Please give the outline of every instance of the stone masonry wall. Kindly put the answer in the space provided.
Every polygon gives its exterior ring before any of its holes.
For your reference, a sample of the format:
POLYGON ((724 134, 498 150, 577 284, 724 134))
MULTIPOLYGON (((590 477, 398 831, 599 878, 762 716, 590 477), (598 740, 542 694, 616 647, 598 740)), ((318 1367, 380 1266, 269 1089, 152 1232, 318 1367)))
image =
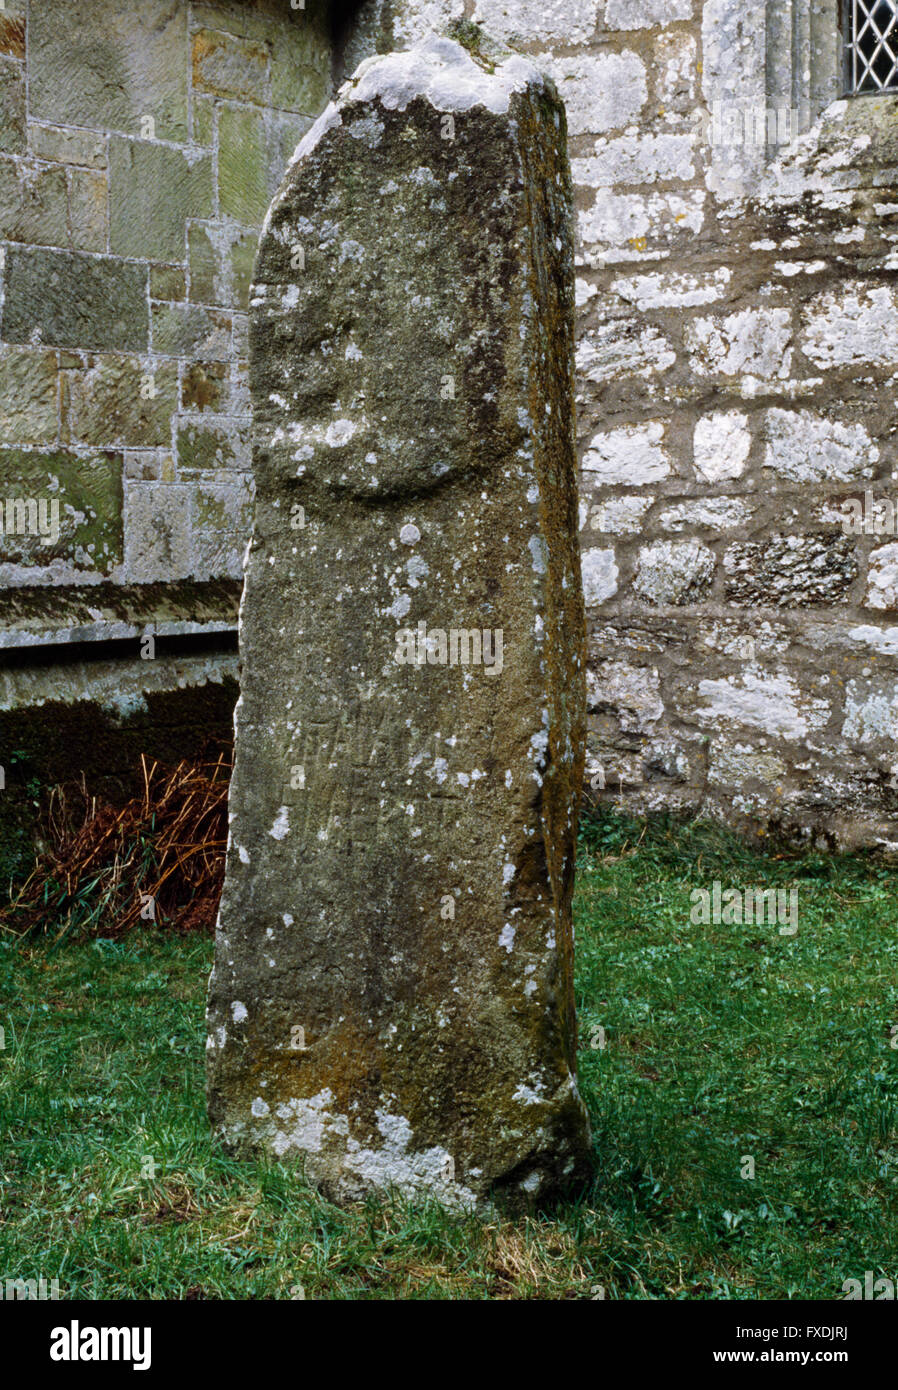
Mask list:
POLYGON ((0 586, 133 584, 237 577, 251 517, 246 332, 247 295, 260 223, 294 147, 331 94, 331 45, 325 8, 315 0, 232 0, 194 5, 181 0, 89 0, 6 0, 0 7, 0 502, 44 503, 43 528, 27 513, 5 515, 0 530, 0 586), (49 508, 59 501, 58 536, 49 508))
POLYGON ((60 542, 0 531, 0 584, 102 586, 104 594, 177 581, 237 580, 250 517, 244 310, 257 226, 295 143, 343 73, 374 52, 403 47, 456 20, 476 21, 495 39, 531 54, 553 74, 567 106, 577 204, 578 380, 583 571, 591 630, 589 795, 640 809, 700 809, 747 829, 780 828, 852 843, 898 843, 898 555, 894 385, 897 381, 898 98, 838 100, 836 0, 361 0, 347 41, 334 48, 332 20, 353 6, 284 0, 206 3, 40 0, 7 0, 0 17, 0 497, 52 495, 64 500, 60 542), (804 134, 780 127, 771 145, 747 136, 749 120, 766 122, 765 100, 780 121, 798 107, 804 134), (845 533, 844 504, 853 498, 877 519, 858 535, 845 533))
POLYGON ((590 626, 590 794, 640 810, 686 808, 722 817, 741 828, 823 836, 828 842, 894 844, 898 837, 898 546, 894 524, 880 536, 844 533, 843 505, 869 491, 886 524, 898 487, 895 411, 898 376, 898 97, 834 101, 813 125, 814 113, 840 90, 837 0, 705 0, 412 0, 378 10, 400 47, 430 27, 466 17, 536 59, 554 75, 567 107, 578 216, 578 383, 583 571, 590 626), (778 94, 770 141, 769 94, 778 94))

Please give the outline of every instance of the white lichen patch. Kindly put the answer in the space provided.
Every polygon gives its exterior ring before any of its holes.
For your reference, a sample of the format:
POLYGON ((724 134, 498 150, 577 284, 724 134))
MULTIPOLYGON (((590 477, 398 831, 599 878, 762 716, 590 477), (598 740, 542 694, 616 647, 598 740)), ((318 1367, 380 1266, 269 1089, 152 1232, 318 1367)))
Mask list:
POLYGON ((870 553, 868 565, 867 590, 865 598, 865 606, 879 610, 889 610, 898 608, 898 543, 892 543, 878 548, 870 553))
POLYGON ((547 566, 547 554, 545 541, 542 536, 534 536, 527 542, 531 554, 533 571, 540 575, 545 575, 547 566))
POLYGON ((697 476, 707 482, 718 482, 739 477, 743 472, 751 449, 752 439, 748 426, 748 417, 740 412, 717 412, 698 421, 694 433, 694 465, 697 476))
POLYGON ((659 541, 640 549, 633 586, 636 593, 642 598, 654 604, 681 604, 694 601, 703 595, 712 580, 716 563, 714 553, 699 540, 694 538, 683 541, 659 541))
POLYGON ((587 701, 590 712, 614 710, 623 733, 644 733, 650 731, 665 712, 661 696, 659 670, 655 667, 636 667, 625 661, 611 661, 587 670, 587 701))
POLYGON ((581 514, 580 525, 582 530, 587 524, 592 530, 607 534, 639 534, 643 528, 645 515, 654 503, 656 497, 652 494, 612 498, 590 508, 586 503, 581 503, 581 514))
POLYGON ((411 1148, 412 1130, 408 1119, 380 1108, 376 1112, 378 1129, 384 1142, 380 1148, 362 1148, 353 1138, 348 1141, 343 1165, 346 1174, 356 1179, 364 1191, 373 1188, 384 1190, 394 1189, 407 1196, 428 1193, 452 1209, 471 1210, 476 1206, 476 1195, 454 1178, 455 1166, 451 1153, 440 1145, 417 1151, 411 1148))
POLYGON ((656 273, 618 279, 612 282, 612 291, 627 302, 635 305, 641 312, 656 308, 682 308, 702 306, 716 301, 722 298, 731 279, 731 271, 725 267, 712 272, 700 275, 665 273, 656 273))
POLYGON ((614 550, 610 548, 593 548, 583 551, 581 558, 582 582, 585 603, 588 607, 604 603, 617 592, 619 573, 614 550))
POLYGON ((593 156, 576 158, 571 161, 572 176, 576 184, 592 188, 613 186, 617 184, 646 184, 673 180, 688 181, 694 176, 693 155, 694 143, 691 135, 669 134, 628 134, 611 139, 601 137, 595 141, 593 156))
POLYGON ((528 1105, 544 1103, 545 1099, 544 1089, 543 1085, 531 1086, 522 1083, 517 1086, 512 1095, 512 1100, 528 1105))
POLYGON ((637 119, 645 104, 648 94, 645 66, 637 54, 631 51, 608 53, 561 56, 544 53, 539 56, 539 65, 553 77, 567 109, 569 135, 600 134, 614 130, 622 130, 637 119))
POLYGON ((783 759, 771 752, 760 749, 749 743, 732 742, 728 739, 715 739, 712 744, 709 757, 708 776, 709 783, 733 787, 743 787, 749 782, 758 782, 766 785, 775 794, 787 775, 788 769, 783 759))
POLYGON ((331 448, 343 447, 351 441, 358 427, 355 421, 347 419, 340 419, 328 425, 324 433, 324 441, 331 448))
POLYGON ((805 738, 811 730, 822 728, 830 718, 830 707, 825 701, 803 694, 794 678, 786 672, 757 674, 748 670, 743 675, 726 678, 701 680, 698 685, 698 695, 706 703, 695 710, 702 723, 730 726, 747 726, 780 738, 792 741, 805 738))
POLYGON ((886 740, 893 744, 898 736, 898 687, 875 689, 865 689, 859 682, 849 681, 846 691, 845 716, 841 732, 843 737, 854 742, 865 743, 886 740))
POLYGON ((823 481, 846 482, 864 476, 865 470, 878 461, 880 452, 863 425, 831 421, 806 410, 790 411, 774 408, 767 411, 764 429, 766 445, 764 465, 782 478, 797 482, 816 482, 823 481))
POLYGON ((850 629, 847 634, 849 640, 862 643, 868 646, 877 653, 887 656, 898 657, 898 627, 880 628, 866 625, 850 629))
POLYGON ((515 45, 524 42, 555 41, 569 45, 586 43, 593 37, 599 18, 603 0, 477 0, 473 16, 474 23, 484 25, 488 33, 505 42, 515 45))
POLYGON ((722 319, 699 318, 687 326, 685 338, 691 350, 694 369, 702 375, 718 374, 725 376, 748 375, 765 380, 788 377, 791 368, 792 314, 787 308, 744 309, 722 319))
POLYGON ((577 346, 575 359, 579 380, 598 384, 632 375, 648 378, 666 370, 676 363, 676 354, 668 340, 653 325, 645 326, 635 319, 605 323, 582 336, 577 346))
POLYGON ((660 481, 670 474, 672 467, 671 462, 662 444, 665 432, 664 425, 656 420, 643 425, 634 425, 595 434, 583 459, 583 468, 598 485, 624 484, 630 486, 639 486, 660 481))
POLYGON ((600 190, 593 206, 580 212, 578 216, 578 232, 582 245, 586 250, 586 262, 595 267, 612 263, 644 260, 649 255, 644 244, 647 239, 668 239, 676 233, 699 233, 704 225, 705 209, 704 195, 699 192, 612 193, 600 190))
POLYGON ((835 367, 858 363, 894 363, 898 355, 898 297, 892 288, 885 286, 866 286, 861 283, 850 283, 838 291, 827 291, 812 301, 805 314, 805 328, 802 344, 804 353, 820 367, 835 367))
POLYGON ((752 508, 739 498, 708 498, 680 504, 662 511, 658 517, 658 526, 674 532, 699 528, 722 531, 747 524, 752 514, 752 508))
POLYGON ((605 24, 610 29, 632 30, 647 29, 693 18, 693 0, 607 0, 605 11, 605 24))
POLYGON ((279 1158, 291 1151, 317 1153, 321 1151, 326 1139, 336 1137, 345 1139, 349 1133, 349 1122, 345 1115, 331 1115, 329 1108, 335 1099, 329 1087, 309 1098, 294 1098, 277 1105, 275 1113, 284 1126, 274 1133, 271 1143, 272 1149, 279 1158))

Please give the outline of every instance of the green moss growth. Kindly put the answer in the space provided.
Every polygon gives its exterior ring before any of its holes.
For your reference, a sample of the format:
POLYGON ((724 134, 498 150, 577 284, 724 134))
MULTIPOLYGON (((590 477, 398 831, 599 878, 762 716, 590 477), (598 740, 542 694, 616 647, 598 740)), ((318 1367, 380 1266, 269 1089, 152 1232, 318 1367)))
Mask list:
POLYGON ((487 39, 482 27, 468 19, 464 18, 453 22, 448 29, 449 36, 457 42, 481 62, 484 67, 490 72, 495 71, 495 63, 487 51, 487 39))

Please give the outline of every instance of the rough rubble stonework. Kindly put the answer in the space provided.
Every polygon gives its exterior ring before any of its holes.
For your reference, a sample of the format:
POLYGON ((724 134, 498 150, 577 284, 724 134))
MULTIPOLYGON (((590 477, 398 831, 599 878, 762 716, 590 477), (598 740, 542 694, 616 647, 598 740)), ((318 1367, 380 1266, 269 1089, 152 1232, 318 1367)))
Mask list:
MULTIPOLYGON (((577 386, 581 472, 580 523, 590 654, 588 784, 593 802, 615 802, 639 813, 676 808, 720 817, 741 828, 823 839, 830 844, 898 846, 898 665, 898 525, 894 405, 898 350, 898 199, 898 96, 843 99, 837 0, 782 0, 763 6, 736 0, 565 0, 465 0, 465 12, 550 71, 567 106, 577 218, 577 386), (858 511, 868 491, 875 526, 845 534, 842 508, 851 499, 858 511)), ((452 22, 453 0, 382 0, 394 34, 452 22)))
POLYGON ((238 1152, 258 1147, 302 1163, 310 1177, 341 1198, 391 1185, 467 1205, 495 1189, 532 1199, 583 1173, 589 1130, 576 1085, 570 904, 585 705, 584 627, 576 528, 572 374, 573 274, 570 189, 563 107, 535 67, 519 58, 484 67, 449 39, 433 39, 407 53, 365 63, 302 143, 264 224, 251 300, 251 357, 257 509, 241 614, 242 675, 227 868, 208 1009, 208 1105, 216 1132, 238 1152))

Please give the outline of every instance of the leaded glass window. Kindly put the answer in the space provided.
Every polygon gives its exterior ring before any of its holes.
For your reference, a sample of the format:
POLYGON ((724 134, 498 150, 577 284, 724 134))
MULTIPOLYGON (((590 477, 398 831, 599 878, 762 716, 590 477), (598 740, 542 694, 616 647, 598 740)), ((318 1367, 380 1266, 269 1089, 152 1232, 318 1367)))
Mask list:
POLYGON ((861 94, 881 92, 898 92, 898 0, 846 0, 846 77, 848 93, 861 94))

